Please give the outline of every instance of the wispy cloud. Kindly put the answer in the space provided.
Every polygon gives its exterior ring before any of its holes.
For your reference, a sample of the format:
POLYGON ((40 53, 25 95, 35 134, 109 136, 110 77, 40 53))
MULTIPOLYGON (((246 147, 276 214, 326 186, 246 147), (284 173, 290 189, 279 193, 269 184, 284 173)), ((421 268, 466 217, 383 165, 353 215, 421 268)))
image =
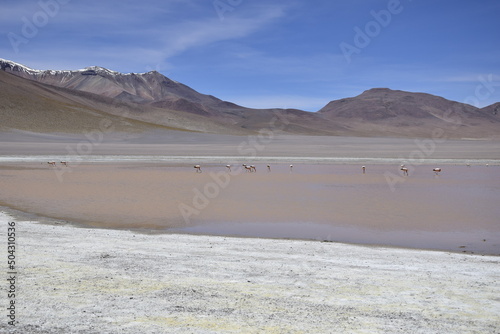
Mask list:
POLYGON ((267 24, 280 17, 285 14, 282 7, 272 7, 250 17, 231 17, 227 18, 223 21, 216 17, 209 17, 202 20, 184 22, 179 24, 162 28, 163 40, 163 48, 165 58, 171 57, 191 48, 195 48, 226 40, 239 39, 247 36, 261 29, 265 28, 267 24))
MULTIPOLYGON (((56 16, 50 18, 49 24, 40 29, 37 37, 29 40, 29 44, 20 46, 21 51, 15 54, 17 60, 30 50, 36 50, 37 54, 45 54, 50 59, 50 52, 61 60, 85 58, 89 63, 100 58, 103 66, 114 58, 116 62, 126 61, 145 64, 168 64, 169 59, 189 50, 204 47, 218 42, 242 39, 260 30, 266 29, 269 24, 285 15, 286 5, 249 6, 228 15, 222 22, 210 2, 202 4, 196 1, 183 1, 179 0, 142 2, 130 1, 94 1, 81 2, 72 1, 61 7, 56 16), (44 41, 48 38, 52 41, 49 45, 44 41)), ((33 15, 42 10, 36 3, 21 1, 14 3, 1 13, 4 20, 0 24, 4 37, 11 31, 22 37, 23 18, 30 19, 33 15)), ((13 52, 9 45, 4 45, 0 50, 5 56, 13 52)))

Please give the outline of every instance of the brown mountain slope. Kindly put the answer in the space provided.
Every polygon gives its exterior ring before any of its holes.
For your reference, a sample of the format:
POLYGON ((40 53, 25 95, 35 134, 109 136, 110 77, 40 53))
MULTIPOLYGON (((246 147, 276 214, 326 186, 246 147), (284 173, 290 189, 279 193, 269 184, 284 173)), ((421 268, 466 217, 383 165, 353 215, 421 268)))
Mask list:
MULTIPOLYGON (((26 79, 60 87, 93 93, 113 98, 129 95, 136 96, 138 101, 145 102, 157 101, 174 96, 182 96, 191 100, 200 101, 204 99, 197 92, 190 88, 167 78, 156 71, 140 74, 131 73, 125 74, 113 71, 100 67, 94 66, 79 70, 67 70, 63 71, 43 70, 34 70, 23 65, 4 60, 0 62, 0 67, 5 71, 26 79)), ((206 101, 209 98, 204 95, 206 101)))
POLYGON ((497 117, 500 113, 500 102, 498 102, 488 106, 481 109, 484 113, 497 117))
POLYGON ((373 135, 397 135, 406 134, 410 136, 430 137, 434 131, 443 131, 446 136, 456 138, 478 137, 489 138, 498 137, 500 133, 500 117, 486 110, 477 108, 469 105, 448 100, 441 97, 423 93, 413 93, 382 88, 377 88, 366 91, 355 97, 332 101, 322 108, 318 113, 327 119, 360 134, 369 133, 373 135))
POLYGON ((231 117, 231 115, 221 115, 222 111, 241 111, 247 108, 218 99, 210 95, 202 94, 187 86, 170 79, 155 71, 140 74, 132 73, 125 74, 94 66, 79 70, 54 71, 50 70, 35 70, 20 64, 0 59, 0 66, 2 70, 23 78, 54 86, 96 94, 121 101, 142 104, 150 104, 156 107, 171 109, 199 114, 208 114, 214 117, 218 116, 231 117), (199 112, 202 105, 203 112, 199 112))
POLYGON ((16 129, 43 133, 52 132, 80 133, 99 129, 104 123, 113 125, 113 131, 126 132, 146 131, 155 129, 188 130, 206 132, 232 131, 241 133, 235 130, 211 121, 199 116, 147 106, 141 106, 118 101, 104 96, 46 85, 28 80, 0 71, 0 129, 16 129))
POLYGON ((155 71, 143 74, 124 74, 96 67, 75 71, 44 71, 34 70, 12 62, 0 60, 1 69, 10 74, 44 85, 50 90, 54 90, 75 102, 115 115, 127 114, 127 117, 145 122, 184 129, 206 132, 233 134, 244 134, 255 133, 263 129, 273 128, 277 133, 288 133, 312 135, 322 135, 343 134, 343 129, 332 124, 327 124, 318 114, 297 110, 264 109, 259 110, 242 107, 232 103, 220 100, 212 96, 199 93, 188 87, 167 78, 155 71), (277 115, 283 119, 284 124, 275 125, 277 115))
POLYGON ((0 127, 4 129, 15 129, 39 132, 78 132, 91 131, 100 128, 100 122, 107 117, 115 127, 116 131, 136 131, 144 128, 145 124, 119 118, 102 112, 96 109, 72 100, 45 86, 13 76, 0 70, 0 116, 1 120, 0 127))
POLYGON ((239 135, 255 134, 264 129, 271 129, 276 133, 331 135, 335 127, 327 124, 316 114, 300 111, 287 112, 286 110, 255 110, 246 113, 240 110, 231 115, 217 114, 202 104, 196 106, 201 112, 195 112, 196 103, 181 99, 177 100, 191 108, 191 112, 175 109, 176 104, 157 107, 153 105, 122 101, 109 97, 87 92, 53 86, 33 81, 0 71, 0 116, 2 129, 15 129, 46 133, 53 132, 80 133, 99 129, 99 122, 104 118, 112 120, 113 124, 121 124, 113 129, 117 131, 141 131, 159 127, 168 129, 239 135), (202 114, 207 110, 206 115, 202 114))

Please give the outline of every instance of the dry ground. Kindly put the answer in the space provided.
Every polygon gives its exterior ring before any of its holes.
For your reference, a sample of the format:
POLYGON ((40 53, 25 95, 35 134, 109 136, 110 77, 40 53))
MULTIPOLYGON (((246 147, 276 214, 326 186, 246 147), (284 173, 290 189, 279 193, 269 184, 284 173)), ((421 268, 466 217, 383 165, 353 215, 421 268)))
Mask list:
MULTIPOLYGON (((1 238, 5 240, 6 222, 16 220, 18 272, 16 305, 17 333, 297 333, 498 333, 500 326, 500 263, 497 257, 389 248, 369 247, 306 241, 252 239, 180 235, 147 235, 124 231, 76 228, 70 226, 44 225, 17 219, 1 214, 1 238)), ((5 318, 0 324, 0 331, 9 332, 5 318)), ((5 313, 5 297, 1 306, 5 313)))

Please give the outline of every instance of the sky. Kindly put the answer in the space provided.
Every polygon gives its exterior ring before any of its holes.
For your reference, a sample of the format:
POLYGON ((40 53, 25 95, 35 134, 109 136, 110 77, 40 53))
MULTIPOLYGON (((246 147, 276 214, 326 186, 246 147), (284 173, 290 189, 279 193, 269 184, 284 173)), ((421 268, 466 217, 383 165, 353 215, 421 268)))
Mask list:
POLYGON ((265 108, 296 108, 316 112, 332 100, 355 96, 370 88, 385 87, 397 90, 428 93, 481 107, 500 101, 500 0, 262 0, 150 0, 139 1, 121 0, 3 0, 0 15, 0 57, 37 69, 74 70, 96 65, 125 73, 141 73, 155 70, 200 92, 248 107, 265 108))

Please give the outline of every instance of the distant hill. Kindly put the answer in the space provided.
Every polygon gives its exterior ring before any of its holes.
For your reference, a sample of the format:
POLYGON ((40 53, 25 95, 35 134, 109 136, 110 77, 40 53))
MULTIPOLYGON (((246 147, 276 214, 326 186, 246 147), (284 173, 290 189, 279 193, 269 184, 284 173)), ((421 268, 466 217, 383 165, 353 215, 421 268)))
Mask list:
POLYGON ((487 114, 497 117, 500 115, 500 102, 498 102, 496 103, 491 105, 483 108, 481 110, 487 114))
POLYGON ((481 109, 428 94, 397 91, 384 88, 371 89, 355 97, 332 101, 316 113, 293 109, 251 109, 201 93, 183 84, 170 79, 155 71, 140 74, 134 73, 124 74, 96 66, 71 71, 35 70, 20 64, 0 59, 0 83, 2 87, 0 112, 2 129, 11 128, 42 132, 66 132, 81 131, 85 127, 93 128, 100 117, 120 117, 121 131, 160 127, 182 130, 243 135, 255 133, 262 129, 276 127, 276 118, 282 123, 276 133, 310 135, 430 137, 435 129, 442 129, 448 138, 487 138, 500 137, 500 103, 481 109))
POLYGON ((481 109, 470 105, 448 100, 441 97, 423 93, 413 93, 385 88, 375 88, 366 91, 355 97, 331 101, 317 113, 341 126, 348 128, 361 135, 368 133, 372 135, 398 135, 403 132, 410 136, 430 137, 435 129, 444 130, 447 136, 458 138, 470 137, 474 138, 481 137, 491 137, 499 134, 500 116, 491 111, 490 108, 496 109, 495 105, 481 109))

